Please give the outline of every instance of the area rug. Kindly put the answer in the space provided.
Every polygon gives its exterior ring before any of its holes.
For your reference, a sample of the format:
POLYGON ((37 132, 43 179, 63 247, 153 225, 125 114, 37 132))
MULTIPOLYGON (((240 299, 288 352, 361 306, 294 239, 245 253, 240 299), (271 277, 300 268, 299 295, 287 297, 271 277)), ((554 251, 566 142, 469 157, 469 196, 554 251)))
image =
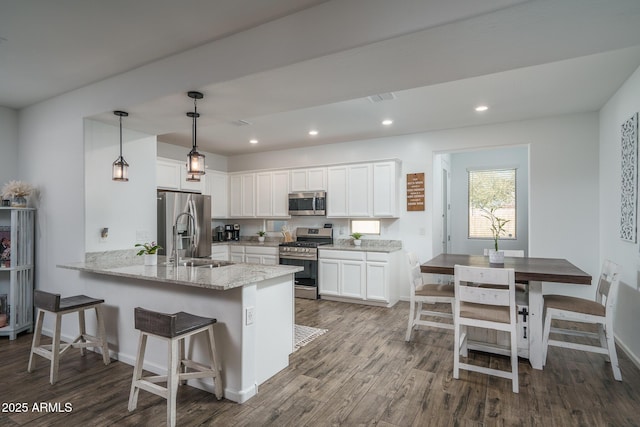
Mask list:
POLYGON ((325 329, 320 329, 307 326, 296 325, 294 327, 295 332, 294 351, 296 351, 300 348, 308 344, 315 339, 320 336, 324 334, 329 330, 325 329))

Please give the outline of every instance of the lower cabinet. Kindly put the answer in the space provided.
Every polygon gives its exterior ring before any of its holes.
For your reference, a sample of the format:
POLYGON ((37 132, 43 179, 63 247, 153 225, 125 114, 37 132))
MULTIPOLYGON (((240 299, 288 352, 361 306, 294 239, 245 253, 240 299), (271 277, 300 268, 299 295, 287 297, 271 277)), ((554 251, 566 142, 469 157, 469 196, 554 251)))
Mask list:
POLYGON ((358 251, 320 250, 319 261, 319 293, 323 298, 366 303, 371 303, 376 305, 393 306, 398 300, 398 293, 394 284, 393 275, 396 256, 392 253, 358 251))
POLYGON ((230 255, 230 261, 241 263, 248 263, 268 265, 278 265, 278 247, 255 246, 249 245, 245 246, 237 245, 233 245, 229 247, 230 255))
POLYGON ((229 261, 229 256, 230 252, 229 250, 229 246, 225 245, 212 245, 211 259, 213 260, 222 261, 229 261))

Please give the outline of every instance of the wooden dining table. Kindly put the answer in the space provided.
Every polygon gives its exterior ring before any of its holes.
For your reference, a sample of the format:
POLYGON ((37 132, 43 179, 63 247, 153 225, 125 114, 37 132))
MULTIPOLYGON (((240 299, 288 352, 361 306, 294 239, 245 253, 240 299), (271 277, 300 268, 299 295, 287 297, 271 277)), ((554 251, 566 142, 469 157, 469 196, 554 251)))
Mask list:
POLYGON ((543 363, 542 357, 543 353, 542 343, 543 333, 543 307, 542 282, 562 283, 569 285, 591 285, 592 277, 565 259, 548 258, 516 257, 505 257, 503 266, 490 265, 488 256, 459 254, 441 254, 421 265, 421 271, 424 273, 454 275, 454 266, 458 265, 482 267, 513 268, 515 273, 515 281, 522 283, 527 283, 529 302, 528 312, 529 318, 529 332, 528 336, 529 350, 529 359, 531 366, 535 369, 543 369, 543 363))

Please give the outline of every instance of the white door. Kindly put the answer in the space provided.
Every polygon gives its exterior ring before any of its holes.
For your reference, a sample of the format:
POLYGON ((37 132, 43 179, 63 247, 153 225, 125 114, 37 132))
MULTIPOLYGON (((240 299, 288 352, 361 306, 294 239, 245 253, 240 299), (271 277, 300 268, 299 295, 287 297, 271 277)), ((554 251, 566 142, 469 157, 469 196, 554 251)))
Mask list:
POLYGON ((340 261, 332 259, 319 259, 319 270, 318 274, 319 278, 319 293, 322 295, 332 295, 337 296, 339 295, 340 265, 340 261))

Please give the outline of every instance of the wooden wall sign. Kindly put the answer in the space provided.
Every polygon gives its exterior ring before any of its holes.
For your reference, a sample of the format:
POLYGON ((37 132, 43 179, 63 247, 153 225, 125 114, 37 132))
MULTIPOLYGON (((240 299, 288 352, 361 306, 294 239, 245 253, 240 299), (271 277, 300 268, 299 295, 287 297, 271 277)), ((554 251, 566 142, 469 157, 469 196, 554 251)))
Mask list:
POLYGON ((425 211, 425 190, 424 173, 415 173, 413 174, 407 174, 407 211, 425 211))

